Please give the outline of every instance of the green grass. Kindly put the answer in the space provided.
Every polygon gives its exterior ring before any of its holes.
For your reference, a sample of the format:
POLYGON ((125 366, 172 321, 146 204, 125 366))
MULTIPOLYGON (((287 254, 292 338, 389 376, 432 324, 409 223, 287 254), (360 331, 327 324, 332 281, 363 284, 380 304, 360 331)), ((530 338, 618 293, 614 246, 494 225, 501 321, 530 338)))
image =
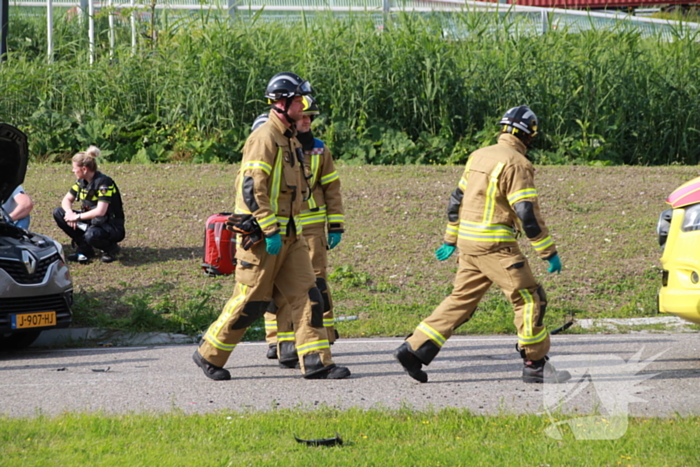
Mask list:
MULTIPOLYGON (((234 277, 207 278, 200 268, 205 219, 212 213, 231 210, 234 202, 233 182, 237 169, 236 165, 139 165, 125 164, 100 167, 116 180, 124 195, 127 235, 119 263, 70 266, 76 291, 75 326, 105 326, 135 330, 161 330, 195 335, 216 318, 233 289, 234 277)), ((564 267, 561 275, 546 274, 546 263, 538 259, 530 245, 523 241, 521 245, 538 281, 542 282, 549 299, 546 324, 551 328, 562 325, 573 312, 578 318, 654 316, 656 312, 655 296, 660 286, 660 253, 654 228, 669 192, 698 174, 692 167, 616 167, 538 166, 536 179, 544 217, 557 244, 564 267)), ((405 336, 450 293, 457 265, 454 258, 441 263, 434 259, 434 250, 441 244, 446 220, 446 203, 463 170, 461 166, 340 166, 348 228, 340 245, 330 252, 329 282, 338 315, 358 315, 360 320, 338 323, 342 336, 405 336)), ((30 165, 24 185, 36 202, 32 228, 60 240, 70 252, 66 236, 57 229, 50 214, 74 180, 68 165, 34 165, 30 165)), ((488 292, 471 321, 458 329, 458 334, 513 333, 512 312, 501 291, 494 287, 488 292)), ((247 337, 259 340, 259 333, 247 337)))
POLYGON ((550 439, 544 431, 551 424, 547 418, 534 415, 475 416, 464 410, 447 409, 436 412, 417 412, 407 409, 397 411, 352 409, 348 411, 322 408, 311 412, 286 410, 262 413, 219 412, 206 415, 187 415, 180 413, 109 416, 101 414, 66 414, 52 418, 40 416, 30 419, 0 418, 0 441, 3 447, 2 462, 3 466, 170 466, 202 465, 207 466, 280 466, 303 465, 362 466, 399 465, 405 466, 570 465, 623 466, 688 466, 700 462, 696 444, 699 417, 660 419, 631 418, 626 433, 617 440, 576 440, 570 431, 564 430, 563 440, 550 439), (293 435, 305 439, 334 437, 337 432, 343 439, 344 445, 330 448, 310 447, 295 442, 293 435))

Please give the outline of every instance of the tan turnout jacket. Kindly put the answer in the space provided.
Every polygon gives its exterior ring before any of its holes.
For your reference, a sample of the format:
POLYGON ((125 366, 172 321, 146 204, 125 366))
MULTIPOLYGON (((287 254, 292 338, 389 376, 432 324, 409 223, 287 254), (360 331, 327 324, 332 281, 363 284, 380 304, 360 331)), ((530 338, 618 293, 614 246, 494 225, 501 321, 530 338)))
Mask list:
POLYGON ((530 161, 525 157, 526 147, 518 138, 510 134, 501 134, 497 144, 474 151, 469 158, 457 189, 452 193, 448 209, 448 223, 444 239, 445 243, 458 246, 461 254, 480 255, 496 251, 515 243, 517 231, 523 231, 542 260, 555 256, 557 250, 541 215, 534 180, 534 169, 530 161))
POLYGON ((305 162, 309 185, 313 196, 303 203, 301 215, 301 222, 304 227, 320 224, 327 224, 329 232, 344 232, 344 217, 339 174, 336 170, 330 151, 322 141, 314 138, 314 148, 310 151, 305 151, 305 162))

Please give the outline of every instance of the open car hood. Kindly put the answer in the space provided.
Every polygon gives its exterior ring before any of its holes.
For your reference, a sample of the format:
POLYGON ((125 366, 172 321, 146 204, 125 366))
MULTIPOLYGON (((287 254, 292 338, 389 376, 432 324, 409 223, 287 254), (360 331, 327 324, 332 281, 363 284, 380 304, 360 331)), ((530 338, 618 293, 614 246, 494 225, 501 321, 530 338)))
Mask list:
POLYGON ((23 183, 26 173, 29 153, 27 139, 26 135, 14 126, 4 123, 0 123, 0 204, 6 202, 16 187, 23 183))
POLYGON ((700 202, 700 177, 698 177, 685 183, 671 193, 671 195, 667 198, 666 202, 674 208, 679 208, 700 202))

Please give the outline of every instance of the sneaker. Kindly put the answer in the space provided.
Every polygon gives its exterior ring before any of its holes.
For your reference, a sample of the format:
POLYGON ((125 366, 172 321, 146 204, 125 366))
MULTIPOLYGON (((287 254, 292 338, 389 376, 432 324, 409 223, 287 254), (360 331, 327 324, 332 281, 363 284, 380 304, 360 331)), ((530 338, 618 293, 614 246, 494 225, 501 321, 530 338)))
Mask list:
POLYGON ((230 380, 231 376, 229 371, 223 368, 214 365, 210 363, 202 357, 196 349, 193 355, 193 360, 203 371, 206 376, 211 379, 217 381, 230 380))
POLYGON ((565 370, 556 370, 548 361, 548 357, 535 361, 529 360, 525 360, 522 375, 523 381, 526 383, 555 383, 553 384, 562 383, 568 381, 571 377, 570 373, 565 370))
POLYGON ((317 371, 313 373, 308 375, 304 375, 304 379, 344 379, 350 376, 351 374, 350 370, 346 367, 342 367, 332 364, 326 367, 321 371, 317 371))
POLYGON ((428 376, 422 369, 422 363, 410 350, 409 343, 405 342, 394 352, 394 357, 398 360, 410 377, 422 383, 428 382, 428 376))
POLYGON ((104 251, 102 256, 101 258, 101 262, 106 263, 110 263, 116 260, 117 256, 121 249, 118 244, 117 246, 116 244, 115 248, 109 251, 104 251))
POLYGON ((277 345, 275 344, 269 344, 269 346, 266 355, 267 359, 278 359, 277 349, 277 345))
POLYGON ((77 262, 81 264, 85 264, 89 262, 89 257, 81 253, 74 253, 66 256, 66 260, 69 262, 77 262))

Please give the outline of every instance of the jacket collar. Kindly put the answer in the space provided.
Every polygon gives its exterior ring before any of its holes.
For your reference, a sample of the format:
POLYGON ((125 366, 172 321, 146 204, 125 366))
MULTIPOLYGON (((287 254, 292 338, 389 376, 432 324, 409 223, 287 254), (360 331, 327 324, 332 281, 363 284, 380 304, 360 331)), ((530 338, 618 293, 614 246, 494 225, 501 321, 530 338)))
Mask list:
POLYGON ((503 133, 499 135, 498 144, 506 145, 514 149, 526 157, 527 148, 523 142, 515 136, 511 134, 507 133, 503 133))
POLYGON ((275 127, 280 133, 289 138, 293 137, 296 133, 294 123, 289 128, 281 121, 275 110, 271 109, 269 115, 269 120, 275 127))

